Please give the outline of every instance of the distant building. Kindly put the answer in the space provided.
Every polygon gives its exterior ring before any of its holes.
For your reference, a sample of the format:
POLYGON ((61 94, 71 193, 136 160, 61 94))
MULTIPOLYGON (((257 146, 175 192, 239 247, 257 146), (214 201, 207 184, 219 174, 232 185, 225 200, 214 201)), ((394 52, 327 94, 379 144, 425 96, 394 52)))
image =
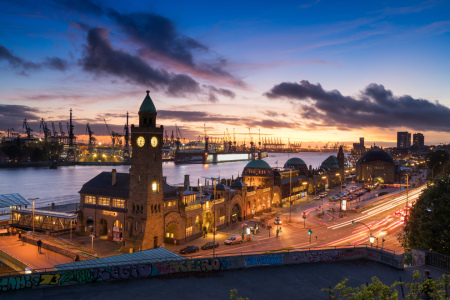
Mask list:
POLYGON ((356 164, 356 179, 360 181, 367 182, 394 183, 395 179, 395 174, 396 166, 393 160, 389 154, 384 151, 380 149, 373 149, 363 154, 356 164))
POLYGON ((421 133, 415 133, 413 136, 413 145, 416 147, 424 147, 424 135, 421 133))
POLYGON ((360 142, 358 143, 353 143, 353 148, 351 151, 351 155, 354 156, 360 156, 365 153, 367 149, 366 148, 364 145, 364 137, 360 137, 360 142))
POLYGON ((397 132, 397 148, 407 148, 407 149, 411 147, 411 134, 407 132, 397 132))

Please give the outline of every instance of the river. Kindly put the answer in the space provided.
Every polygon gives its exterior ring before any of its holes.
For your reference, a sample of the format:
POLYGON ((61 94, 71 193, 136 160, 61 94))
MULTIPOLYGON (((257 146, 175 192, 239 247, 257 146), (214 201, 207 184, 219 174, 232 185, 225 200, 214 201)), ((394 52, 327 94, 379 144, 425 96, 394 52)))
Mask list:
MULTIPOLYGON (((0 169, 0 195, 5 194, 18 193, 26 199, 31 198, 39 198, 36 202, 36 207, 48 206, 52 203, 58 204, 79 201, 79 196, 78 191, 81 189, 82 185, 103 171, 111 171, 113 167, 119 172, 128 172, 130 166, 64 166, 57 169, 39 168, 16 168, 0 169)), ((195 187, 199 181, 204 184, 205 177, 235 178, 241 174, 248 161, 205 165, 197 164, 192 164, 176 165, 172 162, 163 162, 163 175, 167 177, 168 184, 180 185, 184 183, 184 174, 190 174, 190 184, 195 187)), ((323 161, 331 155, 336 155, 336 153, 330 152, 302 152, 300 153, 269 153, 268 157, 264 159, 271 167, 283 167, 285 162, 290 158, 295 157, 301 158, 309 166, 310 165, 314 168, 319 167, 323 161)))

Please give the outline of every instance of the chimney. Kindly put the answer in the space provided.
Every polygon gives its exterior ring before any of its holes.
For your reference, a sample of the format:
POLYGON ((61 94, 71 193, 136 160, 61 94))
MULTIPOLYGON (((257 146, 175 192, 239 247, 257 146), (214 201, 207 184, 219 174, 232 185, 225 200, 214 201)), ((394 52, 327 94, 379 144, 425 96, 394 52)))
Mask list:
POLYGON ((166 179, 168 178, 165 176, 163 176, 163 183, 167 183, 166 179))
POLYGON ((112 169, 112 186, 115 186, 116 184, 116 169, 112 169))

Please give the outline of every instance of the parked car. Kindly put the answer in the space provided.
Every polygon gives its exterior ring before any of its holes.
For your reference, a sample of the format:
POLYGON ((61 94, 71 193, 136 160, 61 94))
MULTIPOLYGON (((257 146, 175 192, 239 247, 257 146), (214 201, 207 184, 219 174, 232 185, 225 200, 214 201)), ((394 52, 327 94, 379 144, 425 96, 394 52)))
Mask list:
POLYGON ((324 198, 327 194, 323 192, 324 193, 320 193, 319 196, 322 198, 324 198))
POLYGON ((210 249, 217 248, 219 247, 219 243, 217 241, 215 244, 212 242, 208 242, 202 246, 201 247, 202 250, 206 250, 210 249))
POLYGON ((229 238, 230 239, 225 240, 224 244, 226 245, 230 245, 234 244, 241 243, 243 242, 242 237, 241 235, 234 235, 229 238))
POLYGON ((320 196, 316 196, 315 195, 314 200, 320 200, 322 198, 320 196))
POLYGON ((281 225, 282 223, 281 219, 278 217, 276 217, 274 221, 274 225, 281 225))
POLYGON ((180 254, 185 254, 197 252, 199 251, 199 247, 195 246, 188 246, 184 248, 179 251, 180 254))

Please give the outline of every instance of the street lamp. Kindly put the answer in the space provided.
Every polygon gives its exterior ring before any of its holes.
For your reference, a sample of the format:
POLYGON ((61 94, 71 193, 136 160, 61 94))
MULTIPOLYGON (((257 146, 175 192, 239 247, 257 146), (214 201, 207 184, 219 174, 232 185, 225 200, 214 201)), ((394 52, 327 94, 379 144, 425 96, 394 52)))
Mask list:
POLYGON ((433 173, 434 168, 437 164, 441 164, 441 162, 439 162, 435 164, 432 168, 432 180, 434 178, 433 173))
MULTIPOLYGON (((365 226, 369 229, 369 240, 371 244, 372 245, 376 237, 375 238, 372 234, 372 231, 369 226, 362 222, 352 220, 351 224, 354 225, 355 223, 359 223, 364 225, 365 226)), ((378 245, 378 237, 377 239, 377 247, 378 245)))
POLYGON ((33 210, 32 215, 33 223, 32 221, 33 233, 33 238, 35 234, 35 222, 34 224, 35 220, 35 200, 41 199, 39 198, 29 198, 28 200, 34 201, 33 202, 33 210))
POLYGON ((292 198, 291 200, 292 196, 291 197, 292 191, 291 183, 292 175, 292 168, 290 168, 290 191, 289 196, 290 194, 289 199, 290 204, 289 208, 290 206, 289 215, 289 223, 291 223, 291 210, 292 198))
POLYGON ((340 173, 337 173, 336 176, 339 176, 340 180, 340 188, 341 186, 340 191, 341 189, 340 196, 340 203, 339 216, 341 219, 342 215, 342 195, 343 197, 342 192, 342 178, 340 173))
MULTIPOLYGON (((324 205, 324 201, 325 197, 323 197, 322 200, 323 204, 322 202, 322 207, 324 205)), ((322 179, 327 179, 327 177, 326 176, 322 176, 322 179)), ((325 185, 324 184, 324 186, 325 186, 325 185)))

